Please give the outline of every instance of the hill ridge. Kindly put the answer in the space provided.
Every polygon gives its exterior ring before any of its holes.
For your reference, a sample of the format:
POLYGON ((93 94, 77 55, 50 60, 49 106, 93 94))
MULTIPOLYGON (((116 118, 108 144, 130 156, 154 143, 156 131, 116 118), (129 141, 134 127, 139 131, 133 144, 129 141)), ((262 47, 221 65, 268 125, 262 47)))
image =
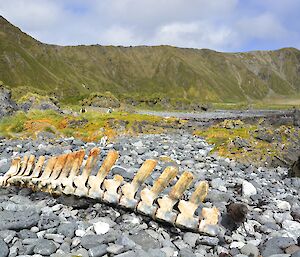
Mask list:
POLYGON ((84 98, 93 92, 102 92, 109 91, 121 98, 144 99, 159 97, 167 99, 171 98, 189 101, 210 102, 234 102, 262 100, 269 96, 270 91, 275 95, 287 97, 297 95, 300 89, 300 50, 289 47, 277 50, 224 53, 208 49, 181 48, 167 45, 159 46, 136 46, 132 47, 95 45, 63 46, 42 43, 23 32, 0 15, 0 80, 13 88, 25 87, 43 91, 50 94, 54 94, 67 101, 84 98))

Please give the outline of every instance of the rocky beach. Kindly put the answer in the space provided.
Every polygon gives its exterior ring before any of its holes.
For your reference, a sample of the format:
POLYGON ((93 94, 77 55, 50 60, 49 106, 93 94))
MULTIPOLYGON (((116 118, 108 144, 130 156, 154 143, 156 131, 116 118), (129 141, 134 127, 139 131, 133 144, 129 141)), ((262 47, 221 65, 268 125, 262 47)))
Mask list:
POLYGON ((183 198, 188 198, 197 182, 204 180, 209 182, 209 192, 205 201, 199 208, 216 206, 221 213, 218 236, 213 236, 180 229, 132 212, 91 199, 62 196, 52 196, 46 193, 34 192, 26 188, 9 187, 0 189, 0 257, 27 256, 117 256, 121 257, 148 256, 176 256, 189 257, 232 256, 295 257, 300 256, 300 202, 299 198, 300 178, 289 178, 287 168, 278 167, 274 168, 257 167, 240 163, 220 157, 210 151, 214 148, 202 138, 179 132, 172 134, 142 135, 134 137, 120 137, 111 142, 100 141, 96 143, 86 143, 74 138, 65 138, 55 139, 46 134, 35 140, 12 140, 2 139, 0 145, 0 175, 8 170, 12 157, 33 154, 37 157, 44 155, 48 158, 63 153, 68 153, 82 148, 88 150, 96 146, 101 148, 101 160, 110 149, 118 150, 120 157, 109 175, 120 174, 127 181, 131 181, 136 172, 144 161, 151 158, 158 160, 158 165, 145 184, 151 186, 164 167, 171 164, 179 168, 180 174, 187 170, 193 173, 195 180, 183 198), (244 224, 234 222, 226 210, 229 203, 241 203, 247 207, 248 211, 244 224))

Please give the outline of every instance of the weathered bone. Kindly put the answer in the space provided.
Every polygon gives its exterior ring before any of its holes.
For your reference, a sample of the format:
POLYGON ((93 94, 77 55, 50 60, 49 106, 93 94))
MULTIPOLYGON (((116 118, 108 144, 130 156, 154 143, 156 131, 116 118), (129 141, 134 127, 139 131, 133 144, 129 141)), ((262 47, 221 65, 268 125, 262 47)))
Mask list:
POLYGON ((62 192, 67 195, 71 194, 75 192, 75 189, 73 185, 73 181, 75 177, 79 174, 80 168, 84 158, 85 154, 86 153, 82 150, 76 152, 75 159, 72 167, 68 177, 60 179, 60 182, 63 189, 62 192))
POLYGON ((96 163, 100 150, 99 148, 93 148, 90 152, 85 166, 80 176, 76 176, 73 181, 76 187, 74 194, 80 197, 83 196, 88 196, 88 191, 90 190, 86 187, 86 183, 96 163))
POLYGON ((22 158, 18 157, 14 159, 13 158, 10 169, 6 172, 6 174, 2 177, 0 182, 0 186, 6 186, 7 182, 7 180, 11 177, 16 175, 19 171, 21 164, 21 159, 22 158))
POLYGON ((44 172, 41 173, 40 177, 35 177, 28 181, 30 187, 34 189, 35 188, 36 188, 38 183, 43 180, 45 179, 45 180, 49 178, 58 159, 58 157, 54 157, 49 159, 45 168, 44 172))
POLYGON ((33 165, 34 165, 35 157, 34 155, 30 155, 29 159, 27 160, 28 157, 26 157, 26 159, 27 161, 24 160, 24 165, 21 170, 23 171, 21 172, 20 172, 16 175, 8 179, 8 183, 14 185, 19 185, 23 176, 27 176, 30 175, 33 165), (25 166, 26 164, 26 168, 25 166))
POLYGON ((169 166, 171 167, 167 167, 156 181, 151 189, 147 188, 144 188, 141 192, 141 200, 137 206, 137 210, 142 213, 149 216, 154 217, 155 212, 156 214, 157 207, 152 205, 154 201, 158 196, 168 185, 176 176, 178 172, 177 168, 173 166, 169 166))
POLYGON ((200 203, 203 202, 208 192, 208 183, 205 181, 201 181, 196 189, 192 195, 189 201, 187 201, 181 200, 178 205, 178 209, 180 210, 180 214, 178 214, 176 221, 176 225, 190 229, 194 229, 195 231, 199 225, 199 217, 195 217, 194 214, 200 203))
POLYGON ((118 175, 115 175, 113 179, 108 179, 104 180, 103 185, 106 191, 104 193, 103 197, 103 201, 113 204, 115 204, 119 203, 119 201, 121 196, 122 195, 118 193, 118 189, 123 181, 124 180, 122 176, 118 175))
POLYGON ((220 214, 219 210, 215 207, 211 208, 202 208, 202 210, 201 217, 204 218, 200 221, 199 228, 199 232, 202 232, 208 234, 212 236, 216 236, 218 234, 219 230, 218 226, 217 226, 219 219, 220 214))
POLYGON ((51 192, 51 188, 50 186, 52 181, 54 181, 58 177, 64 166, 66 162, 68 155, 69 154, 64 154, 60 156, 59 156, 53 170, 50 175, 47 179, 43 179, 39 181, 38 185, 38 189, 43 189, 43 191, 47 192, 51 192))
POLYGON ((113 150, 112 150, 110 151, 109 151, 107 156, 100 168, 96 176, 90 176, 88 182, 88 184, 90 187, 88 194, 88 197, 95 199, 101 199, 103 198, 104 190, 100 188, 104 180, 108 174, 111 168, 117 160, 118 156, 117 152, 113 150))
POLYGON ((34 168, 32 173, 31 174, 27 176, 23 176, 20 181, 23 186, 29 182, 33 178, 39 177, 42 170, 43 165, 45 161, 45 156, 40 156, 37 163, 36 164, 34 168))
POLYGON ((181 176, 168 195, 169 196, 163 196, 162 198, 158 199, 158 203, 160 207, 158 209, 155 216, 158 220, 166 221, 166 222, 174 224, 176 219, 177 213, 173 212, 173 208, 176 203, 181 197, 186 189, 188 188, 191 183, 193 179, 193 177, 192 173, 188 172, 184 172, 181 176))
POLYGON ((97 147, 90 152, 84 168, 80 176, 80 170, 85 154, 83 150, 50 158, 47 163, 43 172, 42 170, 45 159, 44 155, 40 157, 34 166, 34 156, 25 156, 22 161, 18 158, 12 160, 12 164, 8 172, 2 177, 0 177, 0 185, 6 186, 12 184, 30 187, 34 189, 55 193, 73 194, 79 196, 85 196, 98 199, 101 201, 119 205, 123 207, 130 208, 158 220, 165 221, 182 228, 187 228, 196 231, 214 236, 218 234, 218 222, 220 214, 218 208, 202 208, 200 217, 195 216, 195 212, 199 205, 207 195, 208 187, 208 183, 205 181, 200 182, 189 201, 180 200, 184 192, 189 186, 193 179, 193 175, 188 172, 184 172, 167 196, 162 196, 158 198, 160 194, 176 176, 178 171, 176 167, 167 167, 155 182, 151 188, 144 188, 140 193, 140 197, 136 195, 139 189, 156 166, 156 160, 146 160, 139 170, 131 183, 125 183, 122 187, 123 177, 119 175, 115 175, 113 179, 105 179, 118 157, 118 153, 114 151, 110 151, 99 170, 96 176, 90 176, 100 151, 97 147), (179 212, 173 209, 177 201, 179 212), (155 206, 157 200, 159 206, 155 206))
POLYGON ((67 178, 71 170, 77 156, 78 152, 76 152, 68 154, 65 164, 58 178, 57 179, 49 178, 50 182, 49 187, 51 192, 57 194, 63 193, 62 192, 62 181, 67 178))
POLYGON ((154 169, 158 161, 154 160, 146 160, 141 167, 134 178, 132 182, 133 183, 127 183, 121 187, 122 193, 123 194, 120 200, 120 205, 127 208, 133 209, 137 206, 138 201, 134 198, 136 193, 139 188, 144 182, 148 177, 154 169))
POLYGON ((11 175, 6 181, 6 184, 9 185, 13 185, 13 180, 10 180, 14 177, 17 176, 21 176, 24 172, 26 169, 29 158, 28 156, 24 156, 22 161, 21 162, 20 167, 16 173, 16 174, 11 175))

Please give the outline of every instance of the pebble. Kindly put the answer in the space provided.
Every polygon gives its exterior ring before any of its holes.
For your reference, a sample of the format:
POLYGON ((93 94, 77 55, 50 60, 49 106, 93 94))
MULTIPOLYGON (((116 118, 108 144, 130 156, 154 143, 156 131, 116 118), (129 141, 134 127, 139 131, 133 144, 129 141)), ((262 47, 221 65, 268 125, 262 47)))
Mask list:
POLYGON ((249 182, 245 180, 242 183, 242 193, 244 197, 249 197, 253 195, 256 195, 257 193, 257 191, 255 187, 249 182))
POLYGON ((38 240, 33 250, 34 253, 37 254, 45 255, 49 255, 55 252, 57 248, 55 244, 52 241, 44 239, 40 239, 42 240, 38 240))
POLYGON ((110 229, 110 228, 109 224, 105 222, 100 221, 96 223, 93 226, 95 231, 97 235, 101 235, 107 233, 110 229))

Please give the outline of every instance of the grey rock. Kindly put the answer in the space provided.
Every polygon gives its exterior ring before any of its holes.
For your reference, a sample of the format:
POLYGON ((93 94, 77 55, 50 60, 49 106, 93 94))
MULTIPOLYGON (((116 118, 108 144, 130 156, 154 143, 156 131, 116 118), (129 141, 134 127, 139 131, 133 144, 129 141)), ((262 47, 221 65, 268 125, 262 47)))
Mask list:
POLYGON ((0 257, 7 257, 9 253, 9 251, 8 247, 5 242, 1 239, 0 240, 0 257))
POLYGON ((19 233, 18 231, 18 236, 20 239, 33 238, 37 238, 37 237, 36 233, 32 232, 33 231, 26 229, 21 230, 19 233))
POLYGON ((259 256, 259 249, 255 246, 249 243, 247 243, 247 244, 243 246, 240 250, 242 254, 244 254, 248 256, 257 257, 259 256))
POLYGON ((49 255, 55 252, 57 248, 55 244, 52 241, 44 239, 39 239, 37 243, 33 250, 34 253, 37 254, 45 255, 49 255))
POLYGON ((106 244, 114 242, 118 239, 119 236, 122 236, 115 231, 111 231, 103 235, 87 235, 82 237, 81 240, 81 244, 84 248, 89 249, 95 247, 100 244, 106 244))
POLYGON ((28 210, 18 211, 11 211, 3 210, 5 211, 0 211, 0 230, 12 229, 13 230, 20 230, 25 228, 29 228, 36 225, 37 224, 39 220, 39 216, 37 212, 33 210, 27 209, 28 210))
POLYGON ((200 237, 198 233, 186 232, 188 233, 185 233, 183 237, 183 241, 192 247, 195 247, 196 245, 197 239, 199 239, 199 237, 200 237))
POLYGON ((134 248, 135 248, 136 244, 133 240, 132 240, 126 235, 122 235, 121 237, 116 240, 116 243, 124 246, 126 250, 130 250, 134 248))
POLYGON ((220 191, 226 192, 227 190, 225 184, 226 184, 225 181, 220 178, 216 178, 212 180, 211 183, 212 188, 216 189, 220 191))
POLYGON ((179 253, 179 257, 197 257, 193 252, 191 249, 187 248, 184 248, 180 250, 179 253))
MULTIPOLYGON (((143 256, 134 251, 127 251, 127 252, 116 255, 113 257, 141 257, 143 256)), ((148 255, 144 256, 146 257, 148 255)))
POLYGON ((42 214, 40 219, 38 223, 38 226, 40 230, 45 230, 51 228, 57 227, 60 223, 60 221, 58 216, 52 213, 48 213, 50 214, 42 214))
POLYGON ((106 254, 107 252, 107 248, 108 246, 104 244, 103 244, 96 246, 90 249, 89 248, 88 254, 89 252, 89 256, 94 257, 100 257, 106 254))
POLYGON ((293 257, 300 257, 300 251, 298 251, 294 253, 290 256, 293 257))
POLYGON ((119 254, 123 252, 124 251, 124 247, 123 245, 113 244, 109 246, 108 245, 107 249, 106 249, 108 253, 115 254, 119 254))
POLYGON ((18 109, 17 105, 11 98, 11 91, 3 86, 1 84, 0 86, 0 118, 2 118, 4 116, 9 115, 16 111, 18 109))
POLYGON ((8 244, 9 243, 10 243, 15 236, 16 234, 16 232, 12 230, 2 230, 4 231, 0 231, 0 239, 1 237, 4 241, 4 242, 8 244))
POLYGON ((265 257, 267 257, 276 254, 284 254, 283 248, 284 249, 295 244, 295 240, 294 242, 293 238, 285 237, 275 237, 266 241, 264 245, 261 250, 261 255, 265 257))
POLYGON ((160 249, 149 249, 147 253, 149 256, 150 257, 167 257, 165 252, 160 249))
POLYGON ((133 235, 132 234, 129 238, 134 241, 134 242, 142 247, 142 249, 146 251, 151 248, 153 249, 161 247, 160 246, 160 244, 158 240, 156 240, 149 235, 149 234, 144 231, 142 231, 137 234, 133 235))
POLYGON ((77 224, 74 222, 70 222, 66 223, 63 223, 58 226, 57 233, 65 236, 66 237, 73 238, 75 235, 75 231, 77 228, 77 224))
POLYGON ((210 246, 214 246, 218 245, 219 241, 220 240, 216 237, 202 236, 201 235, 197 241, 197 244, 202 244, 210 246))

